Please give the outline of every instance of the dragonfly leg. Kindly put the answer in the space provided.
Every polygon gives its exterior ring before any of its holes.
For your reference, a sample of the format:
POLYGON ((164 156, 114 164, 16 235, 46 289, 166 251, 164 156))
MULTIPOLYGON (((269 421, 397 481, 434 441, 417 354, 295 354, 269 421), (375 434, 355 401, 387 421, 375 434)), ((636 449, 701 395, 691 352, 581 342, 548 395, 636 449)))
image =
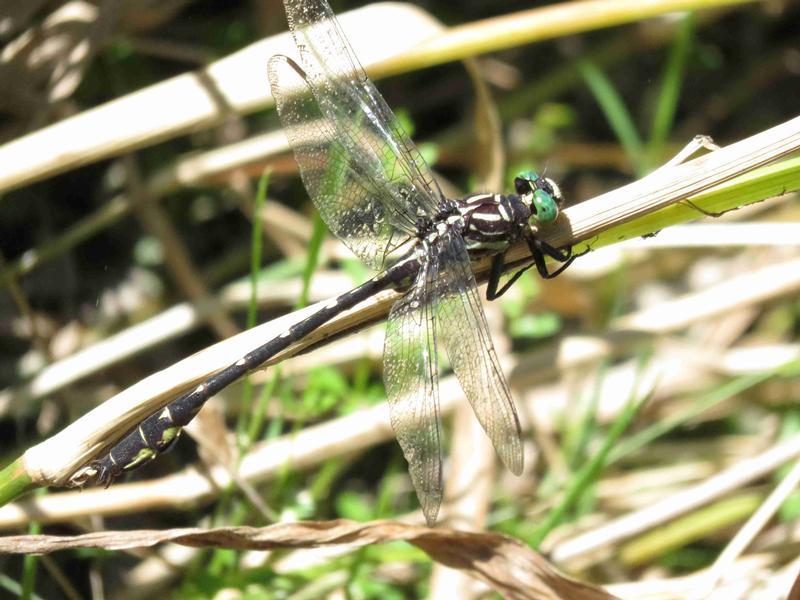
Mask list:
POLYGON ((500 282, 505 264, 505 253, 494 256, 486 291, 486 299, 491 301, 502 296, 531 267, 536 266, 537 271, 542 278, 547 279, 555 278, 571 265, 575 259, 589 252, 589 248, 577 254, 573 254, 571 245, 565 249, 556 248, 534 236, 529 236, 527 242, 534 262, 520 269, 505 283, 501 287, 500 282), (545 257, 549 257, 563 264, 551 273, 548 268, 545 257))
POLYGON ((565 249, 557 248, 539 239, 535 236, 529 236, 527 240, 528 245, 534 260, 534 263, 540 276, 545 279, 551 279, 556 277, 572 264, 575 259, 587 253, 588 249, 578 254, 573 254, 571 245, 565 249), (563 263, 559 268, 552 272, 549 271, 545 259, 545 255, 559 262, 563 263))
POLYGON ((487 300, 491 301, 502 296, 519 278, 519 277, 533 265, 529 265, 519 270, 504 284, 500 287, 500 281, 505 263, 505 254, 503 253, 495 256, 492 263, 488 284, 487 283, 486 296, 487 300))

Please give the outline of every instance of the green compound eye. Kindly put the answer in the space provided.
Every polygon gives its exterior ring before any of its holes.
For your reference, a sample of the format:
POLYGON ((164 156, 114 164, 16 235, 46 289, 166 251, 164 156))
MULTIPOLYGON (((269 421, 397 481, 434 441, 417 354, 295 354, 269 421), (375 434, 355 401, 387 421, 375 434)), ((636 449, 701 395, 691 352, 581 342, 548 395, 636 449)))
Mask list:
POLYGON ((528 170, 520 173, 516 176, 514 181, 516 193, 521 196, 532 192, 536 187, 536 183, 539 179, 539 176, 536 172, 528 170))
POLYGON ((550 194, 541 189, 537 189, 534 193, 532 203, 535 216, 539 223, 544 224, 549 224, 555 221, 558 216, 558 207, 556 202, 550 194))

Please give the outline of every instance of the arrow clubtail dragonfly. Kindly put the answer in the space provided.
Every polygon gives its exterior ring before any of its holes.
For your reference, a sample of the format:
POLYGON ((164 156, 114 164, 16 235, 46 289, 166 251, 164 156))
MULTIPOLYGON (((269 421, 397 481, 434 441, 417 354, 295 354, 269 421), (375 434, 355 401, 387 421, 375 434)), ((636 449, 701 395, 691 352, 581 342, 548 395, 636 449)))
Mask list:
POLYGON ((519 270, 501 284, 506 250, 516 241, 526 241, 541 277, 558 276, 574 259, 570 248, 557 249, 536 238, 531 225, 546 225, 556 220, 562 199, 558 186, 549 179, 528 171, 515 178, 515 194, 479 193, 452 200, 442 193, 426 163, 361 66, 326 0, 284 0, 289 26, 300 54, 300 62, 282 55, 273 56, 268 65, 269 81, 278 113, 297 160, 304 185, 329 229, 367 265, 383 271, 363 284, 329 302, 318 311, 252 351, 142 422, 103 457, 91 463, 97 483, 108 485, 122 473, 151 460, 172 446, 178 435, 210 397, 333 318, 380 291, 392 288, 404 293, 389 312, 384 351, 384 378, 393 428, 409 465, 410 475, 428 523, 434 524, 443 497, 441 433, 438 393, 438 349, 443 346, 466 397, 504 464, 518 476, 524 469, 520 427, 514 403, 495 352, 471 268, 471 259, 493 256, 486 296, 489 301, 502 295, 529 266, 519 270), (553 273, 547 269, 546 256, 562 263, 553 273))

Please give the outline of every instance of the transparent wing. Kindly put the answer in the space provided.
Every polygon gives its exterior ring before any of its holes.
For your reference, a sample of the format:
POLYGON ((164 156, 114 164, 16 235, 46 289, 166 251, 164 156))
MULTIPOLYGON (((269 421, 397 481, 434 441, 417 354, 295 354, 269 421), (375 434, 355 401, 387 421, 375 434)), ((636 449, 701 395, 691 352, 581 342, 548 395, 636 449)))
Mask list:
POLYGON ((494 348, 463 239, 456 233, 450 233, 440 238, 436 245, 432 260, 438 262, 437 269, 439 274, 433 297, 437 334, 447 352, 451 365, 476 416, 492 442, 500 458, 510 471, 517 475, 522 474, 523 464, 520 425, 514 404, 494 348))
POLYGON ((428 524, 434 525, 442 499, 442 472, 441 439, 435 328, 432 306, 428 301, 431 283, 437 275, 424 264, 418 274, 414 286, 393 306, 388 319, 384 351, 384 379, 389 402, 392 427, 408 462, 410 475, 428 524))
POLYGON ((270 59, 268 69, 271 88, 284 129, 295 155, 305 187, 327 225, 364 263, 377 269, 382 267, 385 256, 415 233, 414 227, 397 228, 387 217, 386 210, 394 202, 390 190, 365 167, 370 161, 358 146, 345 144, 334 123, 322 113, 303 70, 293 60, 277 54, 270 59))
POLYGON ((387 217, 393 225, 401 229, 415 228, 419 216, 433 217, 437 212, 441 193, 426 163, 372 82, 366 75, 326 0, 284 0, 288 22, 301 56, 301 61, 322 112, 329 120, 345 147, 360 154, 361 168, 390 193, 390 198, 382 198, 387 217))

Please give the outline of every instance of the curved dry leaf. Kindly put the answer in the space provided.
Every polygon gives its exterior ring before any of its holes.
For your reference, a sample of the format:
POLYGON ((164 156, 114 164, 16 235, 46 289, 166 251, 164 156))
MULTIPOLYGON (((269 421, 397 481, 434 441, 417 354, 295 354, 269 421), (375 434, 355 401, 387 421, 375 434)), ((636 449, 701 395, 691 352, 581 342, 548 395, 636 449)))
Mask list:
POLYGON ((195 547, 209 547, 248 550, 294 549, 338 545, 362 546, 393 541, 405 541, 423 550, 435 561, 452 568, 463 570, 490 585, 506 598, 543 600, 568 598, 572 600, 607 600, 615 597, 600 588, 568 578, 560 574, 539 554, 519 541, 501 534, 469 532, 443 528, 432 529, 389 521, 374 521, 364 524, 344 520, 274 524, 265 528, 227 527, 211 529, 190 528, 161 530, 105 531, 75 536, 27 535, 0 537, 0 553, 43 554, 61 550, 80 548, 98 548, 113 550, 147 547, 166 542, 195 547))

